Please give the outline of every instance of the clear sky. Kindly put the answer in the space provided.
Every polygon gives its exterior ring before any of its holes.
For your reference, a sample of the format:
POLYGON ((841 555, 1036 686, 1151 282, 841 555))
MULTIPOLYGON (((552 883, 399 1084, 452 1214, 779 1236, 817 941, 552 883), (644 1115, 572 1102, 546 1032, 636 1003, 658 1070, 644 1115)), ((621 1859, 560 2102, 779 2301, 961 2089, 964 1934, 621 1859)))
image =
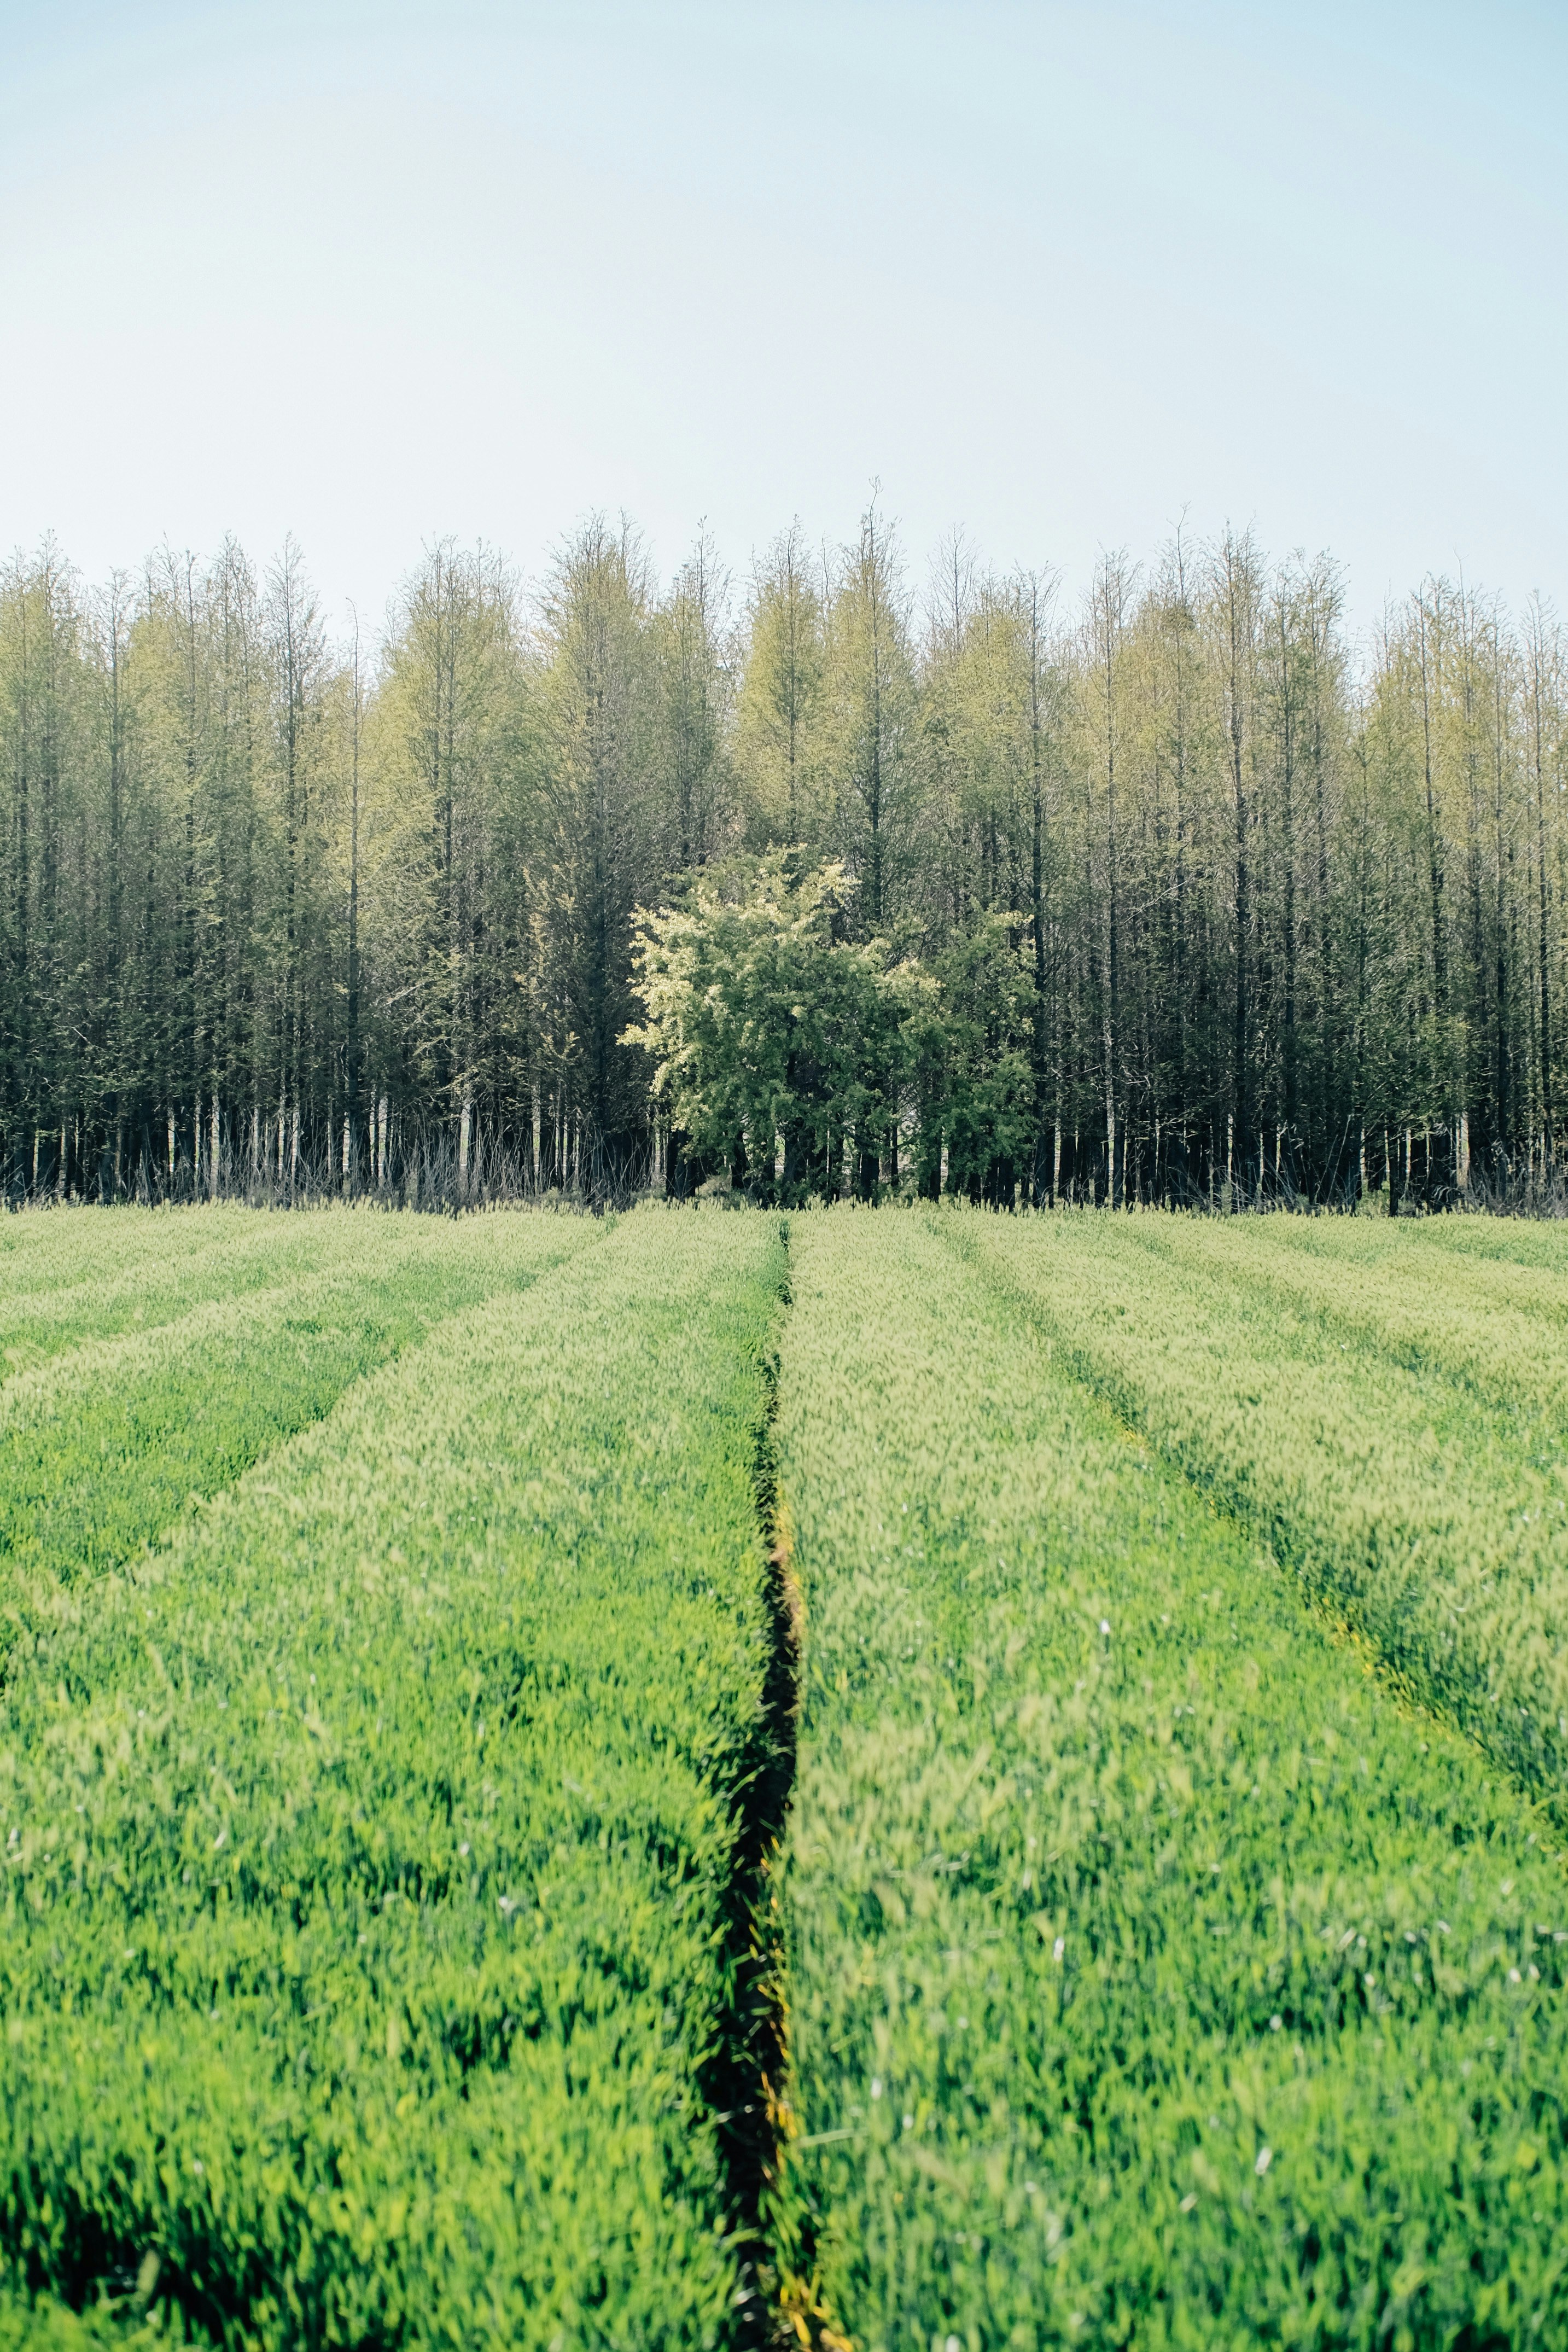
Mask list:
POLYGON ((997 562, 1053 562, 1078 587, 1103 546, 1150 554, 1184 514, 1193 533, 1250 521, 1270 551, 1333 549, 1363 620, 1430 569, 1458 569, 1520 603, 1534 588, 1568 605, 1568 3, 1038 0, 0 0, 0 546, 54 531, 91 577, 163 540, 207 551, 231 528, 261 557, 294 530, 332 614, 352 594, 368 618, 434 535, 492 540, 531 572, 588 509, 629 509, 670 569, 704 517, 735 571, 795 513, 813 536, 846 537, 876 476, 919 575, 938 536, 958 524, 997 562))

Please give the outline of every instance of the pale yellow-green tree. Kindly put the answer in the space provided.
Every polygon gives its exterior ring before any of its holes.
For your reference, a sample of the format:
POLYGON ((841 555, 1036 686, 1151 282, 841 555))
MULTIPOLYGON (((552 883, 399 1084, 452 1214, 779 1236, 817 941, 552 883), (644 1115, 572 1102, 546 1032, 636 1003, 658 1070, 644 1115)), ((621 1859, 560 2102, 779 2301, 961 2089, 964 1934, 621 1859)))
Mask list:
POLYGON ((823 566, 812 560, 798 521, 776 540, 753 572, 747 610, 744 654, 736 699, 735 756, 747 836, 756 847, 775 842, 815 851, 828 843, 833 814, 831 774, 825 761, 826 606, 823 566))

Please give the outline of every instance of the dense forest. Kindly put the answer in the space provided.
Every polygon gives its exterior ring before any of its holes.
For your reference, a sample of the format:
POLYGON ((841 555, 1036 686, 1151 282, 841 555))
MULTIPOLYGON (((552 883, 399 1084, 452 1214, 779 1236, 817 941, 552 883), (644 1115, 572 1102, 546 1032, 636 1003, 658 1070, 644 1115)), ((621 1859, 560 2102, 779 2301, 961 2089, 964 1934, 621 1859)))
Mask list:
POLYGON ((590 520, 528 593, 490 549, 429 549, 376 636, 333 631, 293 544, 262 574, 233 543, 208 563, 170 551, 89 589, 51 543, 0 572, 0 1178, 10 1199, 371 1191, 430 1202, 553 1187, 604 1201, 645 1185, 737 1181, 761 1198, 947 1186, 987 1200, 1250 1202, 1552 1199, 1563 1093, 1568 667, 1550 613, 1515 618, 1464 583, 1433 579, 1354 643, 1329 561, 1267 561, 1249 535, 1173 544, 1147 569, 1110 554, 1077 604, 1045 572, 990 573, 955 539, 919 593, 874 507, 849 547, 820 550, 793 528, 737 582, 705 539, 666 584, 631 526, 590 520))

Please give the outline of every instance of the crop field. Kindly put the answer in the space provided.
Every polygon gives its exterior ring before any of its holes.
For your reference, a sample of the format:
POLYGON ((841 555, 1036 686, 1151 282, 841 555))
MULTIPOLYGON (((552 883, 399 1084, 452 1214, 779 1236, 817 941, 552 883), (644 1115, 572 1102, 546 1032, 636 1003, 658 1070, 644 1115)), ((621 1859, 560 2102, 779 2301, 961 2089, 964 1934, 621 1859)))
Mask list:
POLYGON ((177 1211, 58 1211, 0 1220, 0 2343, 345 2347, 854 2347, 854 2352, 1040 2352, 1055 2346, 1489 2351, 1568 2344, 1568 1246, 1558 1230, 1479 1218, 1396 1221, 913 1211, 266 1214, 218 1205, 177 1211))

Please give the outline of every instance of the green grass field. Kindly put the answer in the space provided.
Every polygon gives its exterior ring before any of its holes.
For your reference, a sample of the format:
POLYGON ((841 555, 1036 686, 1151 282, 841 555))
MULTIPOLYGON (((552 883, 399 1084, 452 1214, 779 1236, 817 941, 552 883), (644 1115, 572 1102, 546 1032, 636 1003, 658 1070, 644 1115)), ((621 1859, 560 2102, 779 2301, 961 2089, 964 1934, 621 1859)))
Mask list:
POLYGON ((1525 1224, 844 1210, 792 1216, 643 1208, 619 1219, 503 1213, 456 1220, 210 1209, 55 1212, 0 1220, 0 2345, 733 2347, 947 2352, 1074 2346, 1481 2352, 1568 2344, 1568 1234, 1525 1224))

